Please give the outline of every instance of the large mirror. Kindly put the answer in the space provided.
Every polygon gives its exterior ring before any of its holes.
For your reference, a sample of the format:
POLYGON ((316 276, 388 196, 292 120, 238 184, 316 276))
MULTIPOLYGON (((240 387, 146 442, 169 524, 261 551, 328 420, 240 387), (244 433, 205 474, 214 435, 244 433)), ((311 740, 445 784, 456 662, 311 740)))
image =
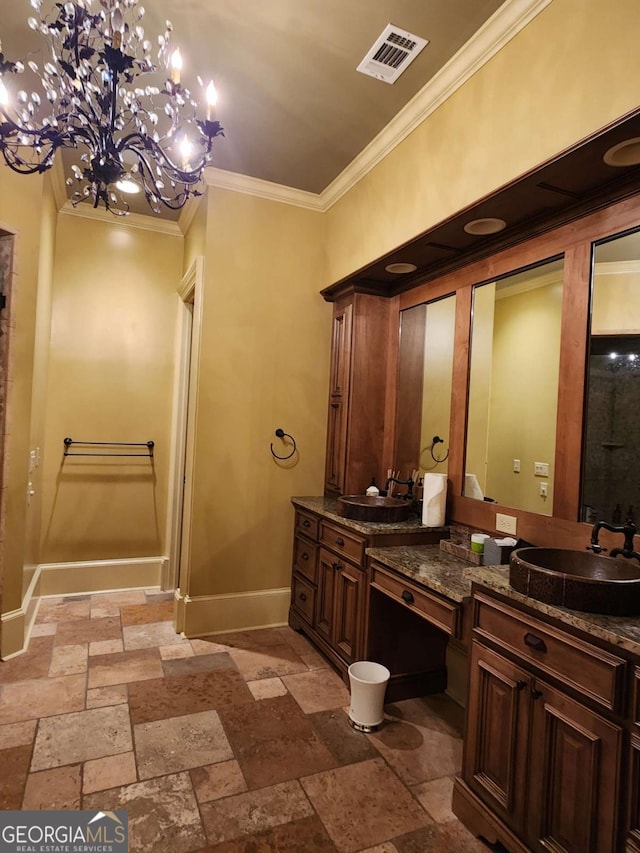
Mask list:
POLYGON ((640 405, 640 231, 609 240, 594 247, 590 337, 583 465, 581 520, 592 523, 599 520, 617 523, 640 518, 640 423, 638 416, 640 405))
POLYGON ((432 302, 421 304, 402 311, 400 320, 396 420, 395 465, 401 479, 405 479, 417 471, 421 475, 429 471, 447 473, 447 466, 453 363, 456 298, 454 294, 432 302))
POLYGON ((553 472, 555 449, 562 301, 563 259, 554 259, 503 278, 474 287, 465 472, 463 494, 467 497, 498 502, 505 506, 551 516, 553 505, 553 472))

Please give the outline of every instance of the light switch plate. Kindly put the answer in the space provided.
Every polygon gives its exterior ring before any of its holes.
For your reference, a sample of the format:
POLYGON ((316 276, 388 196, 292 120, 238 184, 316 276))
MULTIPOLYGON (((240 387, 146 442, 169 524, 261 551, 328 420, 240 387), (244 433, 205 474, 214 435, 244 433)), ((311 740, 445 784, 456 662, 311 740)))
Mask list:
POLYGON ((534 462, 534 476, 549 477, 549 464, 541 462, 534 462))
POLYGON ((516 517, 499 513, 496 513, 496 530, 515 536, 517 529, 517 519, 516 517))

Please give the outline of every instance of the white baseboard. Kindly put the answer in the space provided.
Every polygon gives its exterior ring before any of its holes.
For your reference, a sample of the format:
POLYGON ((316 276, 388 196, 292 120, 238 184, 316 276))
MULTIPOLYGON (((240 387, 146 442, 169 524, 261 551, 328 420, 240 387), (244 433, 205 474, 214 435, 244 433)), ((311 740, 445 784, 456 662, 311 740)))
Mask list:
POLYGON ((38 567, 39 575, 38 595, 43 596, 69 595, 141 588, 160 587, 166 556, 138 558, 42 564, 38 567))
POLYGON ((201 637, 236 631, 286 625, 291 594, 290 587, 274 589, 196 597, 184 596, 177 592, 177 622, 176 629, 181 631, 188 637, 201 637))
POLYGON ((25 652, 28 647, 31 632, 35 619, 38 607, 37 589, 39 582, 41 568, 37 567, 24 597, 20 608, 0 615, 0 659, 7 660, 25 652))

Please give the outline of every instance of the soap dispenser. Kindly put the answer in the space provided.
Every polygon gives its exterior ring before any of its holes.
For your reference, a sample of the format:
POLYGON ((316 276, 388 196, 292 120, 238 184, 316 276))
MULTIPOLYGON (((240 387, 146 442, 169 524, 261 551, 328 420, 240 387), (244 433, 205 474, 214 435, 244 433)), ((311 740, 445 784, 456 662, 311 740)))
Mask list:
POLYGON ((379 496, 380 492, 377 486, 375 481, 375 477, 372 477, 371 483, 366 490, 366 495, 371 497, 375 497, 379 496))

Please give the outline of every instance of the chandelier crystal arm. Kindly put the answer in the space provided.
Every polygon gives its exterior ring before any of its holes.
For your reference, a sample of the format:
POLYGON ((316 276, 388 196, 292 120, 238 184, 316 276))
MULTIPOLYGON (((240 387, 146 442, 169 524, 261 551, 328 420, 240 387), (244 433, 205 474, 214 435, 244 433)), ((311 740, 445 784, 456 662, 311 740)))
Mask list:
POLYGON ((207 98, 206 119, 198 119, 199 106, 180 82, 181 61, 170 63, 172 23, 158 39, 158 63, 151 60, 151 43, 140 24, 145 12, 136 0, 100 0, 98 12, 91 9, 98 0, 30 0, 36 15, 28 19, 29 26, 47 40, 49 60, 40 68, 33 60, 26 63, 31 77, 40 83, 44 99, 35 91, 20 90, 11 105, 5 81, 26 71, 24 63, 7 61, 0 51, 0 151, 7 166, 24 175, 45 171, 52 166, 58 149, 78 149, 81 166, 74 162, 66 182, 69 187, 77 186, 71 202, 89 201, 119 215, 128 213, 129 207, 116 185, 125 177, 138 184, 156 214, 164 206, 175 211, 199 193, 197 187, 212 157, 213 139, 224 134, 220 122, 210 120, 214 101, 207 98), (164 86, 157 86, 157 73, 166 74, 164 86))

